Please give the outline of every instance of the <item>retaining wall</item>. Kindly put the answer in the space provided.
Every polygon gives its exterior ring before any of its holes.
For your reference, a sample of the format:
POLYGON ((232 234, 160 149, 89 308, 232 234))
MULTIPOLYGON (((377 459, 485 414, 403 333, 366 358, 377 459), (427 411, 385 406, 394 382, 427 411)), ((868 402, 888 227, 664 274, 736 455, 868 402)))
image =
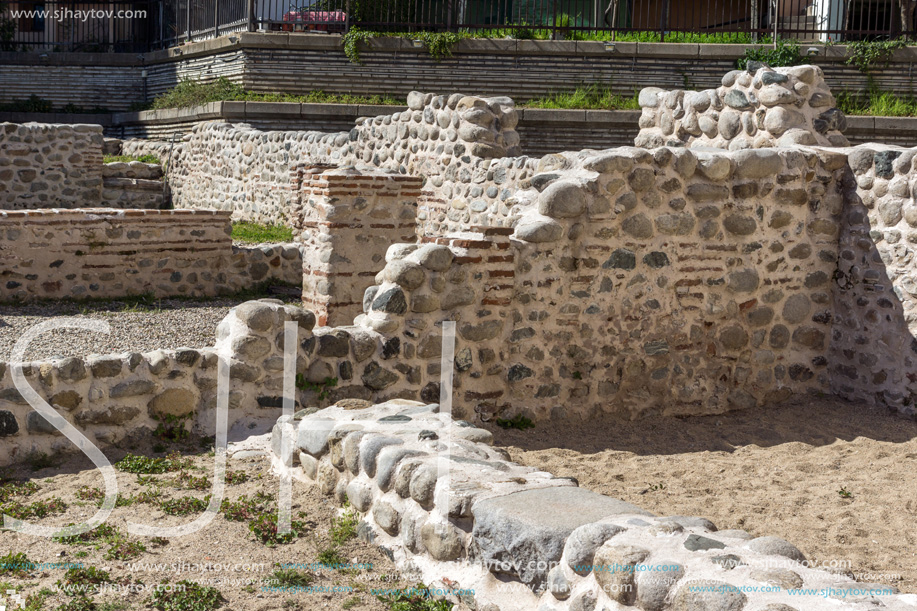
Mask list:
MULTIPOLYGON (((88 108, 102 106, 112 110, 126 110, 131 103, 149 99, 176 85, 183 78, 211 80, 224 76, 255 91, 301 93, 316 89, 315 78, 321 79, 321 89, 330 93, 384 94, 404 97, 411 90, 465 91, 480 95, 509 95, 521 101, 593 83, 611 87, 616 93, 628 96, 645 87, 700 89, 715 87, 744 52, 745 45, 650 43, 616 43, 612 50, 600 42, 513 40, 462 40, 453 48, 453 56, 436 62, 425 48, 416 48, 410 39, 378 38, 361 45, 362 64, 351 63, 343 53, 340 36, 244 32, 138 56, 134 54, 0 53, 0 103, 24 99, 34 94, 53 101, 59 107, 71 103, 88 108), (142 73, 147 72, 145 89, 142 73)), ((863 91, 869 89, 868 76, 845 63, 845 46, 806 45, 818 51, 808 59, 824 68, 829 85, 836 91, 863 91)), ((896 50, 888 66, 876 65, 870 75, 878 87, 905 96, 914 96, 914 48, 896 50)))
POLYGON ((300 283, 302 260, 299 248, 292 245, 261 248, 234 248, 231 241, 229 213, 209 210, 140 210, 80 209, 0 212, 0 301, 25 301, 38 298, 68 298, 115 297, 149 294, 157 296, 209 296, 234 293, 267 280, 300 283))

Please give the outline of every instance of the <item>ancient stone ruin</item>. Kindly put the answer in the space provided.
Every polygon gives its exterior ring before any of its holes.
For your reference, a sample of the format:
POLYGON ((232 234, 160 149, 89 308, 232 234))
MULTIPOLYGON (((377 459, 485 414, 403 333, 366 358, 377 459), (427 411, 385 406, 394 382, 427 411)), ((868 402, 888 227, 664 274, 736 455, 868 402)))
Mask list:
MULTIPOLYGON (((218 352, 231 363, 230 421, 237 430, 268 429, 277 469, 316 483, 322 493, 352 504, 363 515, 362 536, 385 547, 401 566, 475 590, 475 599, 455 602, 487 611, 622 609, 667 610, 914 609, 917 598, 806 567, 801 552, 783 539, 722 530, 701 518, 652 516, 638 507, 580 489, 575 482, 514 464, 492 441, 485 422, 520 414, 540 422, 608 413, 694 415, 765 406, 817 392, 866 401, 912 416, 917 368, 913 316, 917 284, 910 264, 917 239, 916 151, 876 145, 849 148, 842 134, 844 122, 816 66, 775 69, 756 66, 725 76, 722 88, 701 93, 645 90, 638 147, 558 153, 535 159, 520 154, 511 99, 413 93, 406 112, 360 120, 349 133, 267 132, 220 122, 199 124, 170 154, 171 213, 75 211, 96 227, 95 238, 79 238, 110 255, 123 236, 165 223, 151 243, 213 240, 213 257, 179 265, 167 254, 105 259, 117 282, 27 250, 64 211, 0 212, 0 276, 5 297, 65 293, 77 277, 96 293, 137 290, 119 277, 125 270, 164 269, 189 293, 213 292, 274 273, 300 281, 306 310, 266 300, 240 304, 220 325, 217 347, 87 357, 26 364, 25 377, 69 422, 109 444, 141 433, 158 413, 192 414, 195 428, 213 432, 218 352), (231 274, 221 253, 233 253, 220 232, 230 217, 294 227, 297 246, 267 255, 276 272, 239 262, 231 274), (323 410, 316 390, 297 391, 295 417, 282 417, 284 324, 298 323, 296 371, 313 384, 337 377, 323 410), (447 320, 456 324, 453 417, 441 411, 443 326, 447 320), (671 568, 663 575, 601 569, 648 564, 671 568), (434 463, 449 449, 452 475, 446 488, 434 463), (831 593, 805 600, 789 591, 809 587, 831 593)), ((38 127, 2 126, 0 172, 13 172, 24 185, 39 164, 56 177, 39 201, 23 186, 4 205, 9 209, 69 207, 70 181, 84 182, 61 157, 36 158, 27 136, 38 127)), ((10 368, 0 363, 0 462, 13 462, 31 450, 64 451, 69 446, 13 387, 10 368)), ((122 144, 124 154, 168 151, 170 143, 133 140, 122 144)))

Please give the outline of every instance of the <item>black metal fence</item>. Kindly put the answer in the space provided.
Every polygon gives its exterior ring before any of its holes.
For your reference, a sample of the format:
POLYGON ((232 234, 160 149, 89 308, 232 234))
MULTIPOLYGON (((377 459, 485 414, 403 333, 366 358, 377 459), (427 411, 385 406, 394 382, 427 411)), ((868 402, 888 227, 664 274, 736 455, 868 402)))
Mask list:
POLYGON ((65 0, 0 0, 0 50, 48 51, 141 52, 242 31, 312 31, 345 32, 354 27, 388 32, 461 31, 493 37, 694 42, 763 42, 777 37, 808 42, 848 41, 875 38, 891 38, 914 35, 917 0, 107 0, 96 2, 65 0))

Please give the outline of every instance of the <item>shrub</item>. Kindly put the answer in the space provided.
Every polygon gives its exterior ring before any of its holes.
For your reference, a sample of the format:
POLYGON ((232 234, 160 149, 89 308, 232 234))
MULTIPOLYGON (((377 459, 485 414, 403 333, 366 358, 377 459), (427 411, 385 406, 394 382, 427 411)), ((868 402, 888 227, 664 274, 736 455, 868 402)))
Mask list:
POLYGON ((746 49, 743 57, 739 58, 736 62, 737 69, 746 69, 749 61, 756 61, 764 63, 771 67, 792 66, 803 64, 807 61, 799 52, 799 46, 797 42, 778 39, 776 48, 752 48, 746 49))

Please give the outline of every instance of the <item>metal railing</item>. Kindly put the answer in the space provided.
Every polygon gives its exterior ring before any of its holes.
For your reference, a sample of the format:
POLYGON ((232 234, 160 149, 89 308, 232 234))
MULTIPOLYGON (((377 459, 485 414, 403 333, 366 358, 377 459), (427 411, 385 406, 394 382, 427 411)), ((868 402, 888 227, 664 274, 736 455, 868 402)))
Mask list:
POLYGON ((660 42, 759 42, 782 38, 808 42, 846 41, 914 35, 916 0, 108 0, 97 2, 62 0, 0 0, 0 50, 51 51, 148 51, 240 31, 312 31, 345 32, 352 28, 390 32, 459 31, 494 37, 573 39, 660 42))

